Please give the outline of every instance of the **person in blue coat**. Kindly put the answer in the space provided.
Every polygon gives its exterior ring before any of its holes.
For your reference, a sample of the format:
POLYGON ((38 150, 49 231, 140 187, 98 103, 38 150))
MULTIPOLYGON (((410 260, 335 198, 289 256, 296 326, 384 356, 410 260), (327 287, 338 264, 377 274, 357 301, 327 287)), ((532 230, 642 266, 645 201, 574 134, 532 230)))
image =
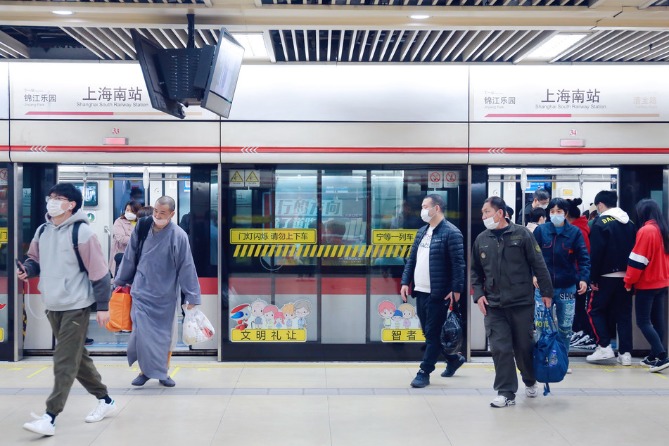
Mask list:
MULTIPOLYGON (((576 293, 583 294, 587 291, 591 263, 582 233, 579 228, 569 223, 565 217, 569 209, 569 203, 564 198, 553 198, 548 205, 550 221, 536 227, 533 234, 542 252, 546 264, 549 271, 554 289, 552 304, 556 309, 560 337, 565 344, 568 352, 575 310, 575 299, 576 293)), ((538 333, 542 328, 539 322, 544 306, 537 289, 535 293, 535 318, 538 333)))

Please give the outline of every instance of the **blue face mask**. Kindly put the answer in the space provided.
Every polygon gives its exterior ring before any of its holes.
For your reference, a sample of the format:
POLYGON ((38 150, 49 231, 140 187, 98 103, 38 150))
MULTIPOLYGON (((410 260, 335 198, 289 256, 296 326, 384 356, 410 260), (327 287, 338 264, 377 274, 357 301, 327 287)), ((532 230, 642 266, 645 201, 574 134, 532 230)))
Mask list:
POLYGON ((565 216, 561 214, 554 214, 550 216, 551 222, 556 226, 561 226, 563 225, 565 220, 565 216))

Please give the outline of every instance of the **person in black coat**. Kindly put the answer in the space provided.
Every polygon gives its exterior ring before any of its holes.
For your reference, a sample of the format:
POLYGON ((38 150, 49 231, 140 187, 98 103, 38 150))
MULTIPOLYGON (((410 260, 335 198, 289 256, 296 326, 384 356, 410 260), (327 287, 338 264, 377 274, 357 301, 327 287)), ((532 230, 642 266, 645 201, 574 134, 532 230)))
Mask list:
MULTIPOLYGON (((440 195, 430 194, 422 202, 421 218, 427 225, 418 230, 402 276, 400 294, 405 303, 410 292, 410 285, 414 284, 412 294, 416 299, 418 316, 426 339, 426 346, 420 368, 410 386, 419 388, 429 385, 429 375, 434 369, 441 350, 440 333, 448 312, 449 304, 453 301, 457 302, 465 289, 465 265, 463 237, 461 231, 444 217, 445 202, 440 195)), ((446 355, 447 368, 440 376, 449 377, 466 361, 461 354, 446 355)))

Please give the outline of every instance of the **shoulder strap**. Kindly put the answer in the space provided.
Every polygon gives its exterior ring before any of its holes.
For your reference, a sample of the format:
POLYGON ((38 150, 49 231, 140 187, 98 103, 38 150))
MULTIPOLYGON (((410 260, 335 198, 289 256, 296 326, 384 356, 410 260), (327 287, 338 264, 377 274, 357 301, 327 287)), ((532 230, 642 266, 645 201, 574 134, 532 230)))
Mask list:
POLYGON ((79 228, 83 222, 82 221, 78 221, 73 224, 72 235, 73 248, 79 265, 80 271, 87 273, 87 271, 84 265, 83 261, 79 252, 78 243, 79 228))
POLYGON ((37 235, 38 240, 38 242, 41 236, 45 230, 46 228, 46 224, 41 224, 38 230, 38 237, 37 235))
POLYGON ((135 265, 136 268, 138 264, 141 256, 144 242, 148 235, 149 231, 151 227, 152 218, 148 216, 140 218, 137 224, 138 242, 138 247, 136 252, 135 265))

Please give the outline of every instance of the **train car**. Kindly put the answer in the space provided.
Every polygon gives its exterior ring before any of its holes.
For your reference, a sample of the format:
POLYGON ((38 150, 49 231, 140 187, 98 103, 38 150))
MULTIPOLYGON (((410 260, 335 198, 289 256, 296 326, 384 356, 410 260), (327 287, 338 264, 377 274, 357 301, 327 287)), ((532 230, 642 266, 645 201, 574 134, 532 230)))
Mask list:
MULTIPOLYGON (((554 196, 583 198, 585 210, 598 190, 618 189, 621 206, 629 211, 640 197, 657 198, 667 212, 669 149, 666 144, 668 112, 660 99, 669 95, 660 78, 668 73, 666 67, 633 67, 652 80, 653 102, 646 86, 632 87, 601 76, 600 68, 568 67, 368 66, 243 66, 230 120, 222 120, 197 107, 189 108, 183 122, 151 111, 145 98, 134 99, 139 105, 121 105, 123 95, 103 95, 107 88, 128 92, 144 86, 136 64, 76 64, 95 84, 84 85, 64 75, 69 71, 55 64, 8 64, 11 77, 6 124, 6 167, 15 187, 9 187, 10 243, 7 259, 21 258, 37 226, 43 221, 45 191, 58 180, 78 183, 87 196, 86 212, 105 250, 109 251, 111 227, 131 195, 150 203, 165 193, 176 198, 178 211, 173 222, 188 230, 203 293, 203 308, 217 329, 216 339, 190 349, 181 343, 179 353, 214 355, 220 360, 418 360, 423 339, 412 299, 404 305, 399 297, 400 279, 413 237, 420 225, 420 203, 427 193, 439 193, 447 203, 446 217, 464 233, 467 253, 481 229, 480 206, 488 195, 498 194, 520 213, 536 188, 549 188, 554 196), (54 72, 56 81, 40 81, 35 65, 54 72), (27 100, 29 88, 46 92, 46 102, 27 100), (401 83, 402 78, 420 78, 422 83, 401 83), (518 80, 545 78, 529 86, 518 80), (572 83, 565 82, 565 73, 575 73, 572 83)), ((12 332, 13 358, 24 354, 48 354, 53 345, 34 282, 22 289, 8 268, 8 332, 12 332), (26 310, 25 338, 21 332, 24 302, 26 310)), ((466 354, 487 354, 482 318, 465 297, 466 354)), ((125 337, 92 330, 93 353, 124 354, 125 337)), ((635 348, 647 348, 638 335, 635 348)))

